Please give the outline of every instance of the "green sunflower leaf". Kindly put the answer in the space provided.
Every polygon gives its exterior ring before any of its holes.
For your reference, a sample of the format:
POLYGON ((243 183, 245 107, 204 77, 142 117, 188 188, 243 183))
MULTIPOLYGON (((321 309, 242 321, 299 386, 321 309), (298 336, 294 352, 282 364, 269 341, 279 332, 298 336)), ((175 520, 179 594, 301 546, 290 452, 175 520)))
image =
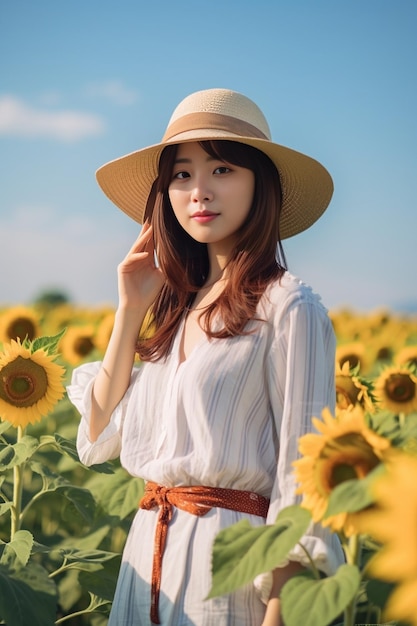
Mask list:
MULTIPOLYGON (((42 445, 51 445, 61 452, 63 452, 75 461, 80 463, 80 460, 77 451, 75 442, 62 436, 57 433, 50 435, 41 436, 40 441, 42 445)), ((101 464, 97 464, 89 467, 89 469, 100 473, 110 474, 114 474, 114 467, 109 461, 101 464)))
POLYGON ((400 427, 398 419, 393 413, 387 410, 381 410, 374 414, 368 414, 367 416, 368 426, 380 436, 390 439, 391 441, 397 437, 400 432, 400 427))
POLYGON ((0 617, 7 624, 15 626, 53 626, 56 618, 56 611, 57 593, 55 583, 49 579, 47 570, 37 564, 29 563, 25 567, 15 568, 0 563, 0 617))
POLYGON ((4 564, 10 562, 14 563, 17 558, 17 560, 19 565, 24 566, 26 565, 30 557, 34 540, 32 533, 26 530, 20 530, 15 533, 13 540, 5 544, 3 552, 1 557, 0 562, 4 564))
POLYGON ((284 622, 288 626, 327 626, 335 619, 342 614, 345 609, 355 597, 359 589, 361 577, 359 570, 355 565, 344 564, 340 566, 334 576, 318 580, 314 576, 312 572, 306 571, 292 577, 283 587, 280 595, 284 622))
POLYGON ((120 568, 120 562, 121 556, 117 558, 109 560, 103 563, 103 567, 98 571, 82 571, 79 575, 78 580, 80 585, 91 593, 107 601, 112 601, 113 599, 118 575, 120 568))
POLYGON ((380 462, 364 479, 354 479, 345 481, 333 489, 330 495, 327 508, 324 519, 340 513, 354 513, 364 509, 374 503, 374 499, 371 493, 371 486, 374 480, 382 474, 385 470, 385 466, 380 462))
POLYGON ((63 558, 67 561, 73 563, 88 563, 101 564, 120 555, 117 553, 111 552, 103 550, 93 549, 85 549, 79 550, 75 548, 68 548, 59 550, 63 558))
POLYGON ((15 457, 15 451, 12 444, 8 444, 4 445, 0 444, 0 471, 4 471, 4 470, 9 468, 15 457))
POLYGON ((57 487, 56 492, 61 495, 66 499, 66 507, 63 512, 63 516, 67 519, 71 519, 73 516, 73 509, 89 524, 93 523, 96 506, 95 501, 90 491, 84 488, 70 485, 64 485, 57 487))
POLYGON ((22 437, 19 442, 0 447, 0 471, 12 468, 25 462, 32 456, 39 446, 39 441, 35 438, 27 435, 22 437))
POLYGON ((87 550, 97 549, 105 538, 109 535, 110 527, 107 523, 97 528, 91 532, 84 536, 78 537, 66 537, 64 541, 56 548, 58 551, 70 549, 87 550))
POLYGON ((41 476, 43 481, 43 491, 54 491, 60 486, 64 485, 65 486, 69 484, 68 480, 67 480, 62 476, 45 465, 37 461, 30 461, 30 466, 33 471, 41 476))
POLYGON ((0 516, 4 515, 7 511, 9 511, 12 506, 12 502, 6 502, 0 504, 0 516))
POLYGON ((287 556, 289 552, 297 543, 306 531, 311 519, 310 512, 295 505, 287 507, 281 511, 273 525, 264 525, 257 527, 253 527, 248 520, 242 520, 236 524, 221 531, 215 539, 213 550, 213 583, 208 598, 212 598, 223 594, 232 592, 250 582, 258 575, 264 572, 270 571, 279 565, 287 556))
POLYGON ((92 479, 88 482, 88 487, 99 504, 101 505, 108 515, 116 516, 123 519, 137 508, 144 491, 144 483, 142 479, 132 477, 122 468, 120 467, 115 469, 114 473, 110 476, 94 475, 92 479))
POLYGON ((11 423, 6 421, 1 421, 0 424, 0 435, 7 431, 8 429, 12 427, 11 423))
POLYGON ((66 327, 60 332, 53 336, 45 336, 39 337, 33 340, 30 347, 32 353, 40 349, 45 350, 48 355, 56 354, 57 347, 61 339, 66 331, 66 327))
POLYGON ((31 466, 32 470, 41 476, 43 481, 43 486, 42 493, 47 493, 54 492, 66 499, 68 508, 64 511, 68 516, 71 512, 71 508, 81 515, 83 519, 89 523, 92 523, 96 507, 95 499, 89 490, 85 488, 72 485, 63 477, 42 464, 37 462, 31 462, 31 466))

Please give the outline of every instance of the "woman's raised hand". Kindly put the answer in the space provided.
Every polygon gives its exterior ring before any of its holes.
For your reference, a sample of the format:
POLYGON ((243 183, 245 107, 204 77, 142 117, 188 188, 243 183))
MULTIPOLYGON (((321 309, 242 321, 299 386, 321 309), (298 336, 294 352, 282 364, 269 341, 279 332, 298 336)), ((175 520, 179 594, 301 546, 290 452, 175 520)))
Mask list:
POLYGON ((127 309, 136 309, 147 310, 152 304, 163 285, 164 281, 164 277, 160 269, 155 265, 154 254, 154 244, 152 226, 146 221, 143 226, 140 234, 125 258, 118 266, 118 277, 119 307, 127 309))
POLYGON ((138 238, 125 258, 118 266, 119 305, 115 317, 115 321, 107 349, 103 359, 102 366, 95 380, 92 395, 92 403, 89 434, 91 441, 96 441, 99 436, 110 420, 111 414, 124 395, 130 383, 138 334, 145 315, 164 283, 164 278, 161 270, 156 267, 154 259, 154 244, 151 224, 145 223, 138 238))

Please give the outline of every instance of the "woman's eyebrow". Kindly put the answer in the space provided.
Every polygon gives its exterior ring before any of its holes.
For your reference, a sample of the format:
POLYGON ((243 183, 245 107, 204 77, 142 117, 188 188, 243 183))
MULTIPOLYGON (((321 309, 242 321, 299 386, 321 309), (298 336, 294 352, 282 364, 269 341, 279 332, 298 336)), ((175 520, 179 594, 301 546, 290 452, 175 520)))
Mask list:
MULTIPOLYGON (((192 163, 192 159, 184 157, 183 157, 175 160, 174 164, 190 164, 192 163)), ((206 162, 217 161, 222 161, 222 159, 213 157, 209 155, 208 155, 206 159, 206 162)))
POLYGON ((180 158, 175 160, 175 164, 187 163, 191 163, 191 159, 184 158, 180 158))

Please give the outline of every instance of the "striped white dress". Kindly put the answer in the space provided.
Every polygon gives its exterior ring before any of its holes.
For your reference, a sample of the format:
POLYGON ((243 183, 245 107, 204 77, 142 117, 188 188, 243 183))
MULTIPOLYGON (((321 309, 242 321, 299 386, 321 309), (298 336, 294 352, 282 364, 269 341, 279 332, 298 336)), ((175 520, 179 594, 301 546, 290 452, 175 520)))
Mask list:
MULTIPOLYGON (((271 498, 267 523, 273 523, 280 509, 295 502, 292 462, 297 457, 297 439, 311 429, 311 415, 320 415, 323 406, 334 406, 334 333, 325 309, 311 289, 287 272, 282 280, 271 285, 259 303, 258 314, 263 321, 251 321, 248 326, 254 333, 229 339, 201 341, 183 364, 179 362, 180 329, 168 358, 162 362, 145 364, 133 370, 129 389, 112 417, 111 422, 95 443, 89 442, 88 433, 91 387, 100 364, 92 363, 76 368, 68 394, 82 415, 77 442, 80 459, 88 465, 120 456, 122 464, 130 474, 168 486, 202 485, 253 491, 271 498)), ((236 593, 211 600, 205 600, 211 585, 211 553, 213 540, 219 531, 245 517, 254 525, 265 524, 264 519, 224 509, 212 509, 207 515, 200 517, 176 509, 169 528, 162 569, 161 593, 159 606, 161 623, 166 626, 261 626, 271 575, 266 575, 236 593)), ((138 510, 128 536, 109 623, 113 626, 150 625, 150 585, 155 527, 158 511, 138 510)), ((337 538, 318 526, 313 526, 303 541, 320 568, 331 574, 343 560, 337 538)), ((304 552, 296 548, 289 558, 305 562, 304 552)))

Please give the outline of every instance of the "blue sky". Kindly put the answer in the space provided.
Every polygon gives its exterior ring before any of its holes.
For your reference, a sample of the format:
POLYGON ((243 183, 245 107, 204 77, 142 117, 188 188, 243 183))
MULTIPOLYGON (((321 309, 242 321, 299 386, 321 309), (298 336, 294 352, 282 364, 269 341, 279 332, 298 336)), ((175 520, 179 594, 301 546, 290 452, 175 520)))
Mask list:
POLYGON ((349 307, 362 312, 382 307, 398 310, 417 308, 416 250, 417 228, 417 3, 413 0, 240 0, 208 1, 72 0, 0 0, 0 305, 27 304, 47 289, 63 290, 78 305, 116 304, 116 267, 137 236, 139 226, 109 202, 96 185, 94 172, 102 163, 160 140, 172 110, 183 97, 196 90, 214 87, 234 88, 255 100, 267 116, 274 140, 315 157, 331 171, 336 189, 329 210, 311 229, 284 243, 290 270, 312 285, 329 308, 349 307))

